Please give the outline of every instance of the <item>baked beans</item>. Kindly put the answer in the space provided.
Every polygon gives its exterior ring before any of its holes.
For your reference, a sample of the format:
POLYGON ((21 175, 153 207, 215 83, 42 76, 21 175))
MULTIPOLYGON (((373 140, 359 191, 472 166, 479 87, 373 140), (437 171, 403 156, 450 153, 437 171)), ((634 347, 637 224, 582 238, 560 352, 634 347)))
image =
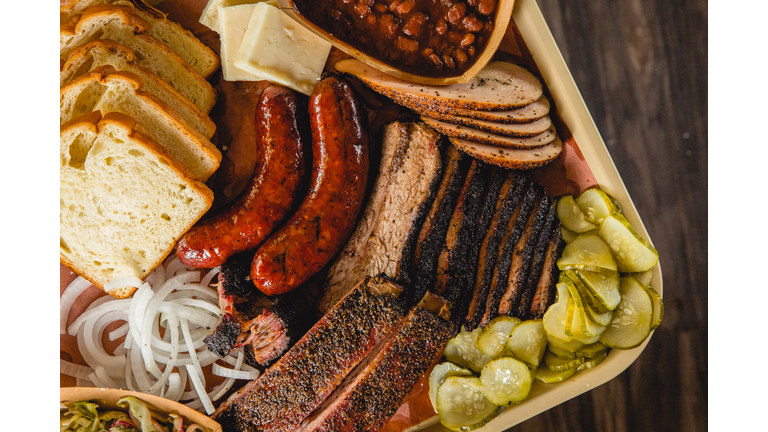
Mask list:
POLYGON ((485 46, 494 27, 494 14, 498 0, 294 0, 296 10, 305 17, 337 38, 384 62, 403 70, 417 74, 437 77, 455 75, 468 69, 485 46))

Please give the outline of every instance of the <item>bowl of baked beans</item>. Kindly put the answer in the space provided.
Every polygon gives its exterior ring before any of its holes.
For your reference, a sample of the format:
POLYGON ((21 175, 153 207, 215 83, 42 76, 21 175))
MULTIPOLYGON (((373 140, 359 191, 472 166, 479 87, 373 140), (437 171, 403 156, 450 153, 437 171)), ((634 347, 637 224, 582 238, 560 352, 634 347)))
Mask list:
POLYGON ((466 82, 473 78, 493 56, 506 31, 515 0, 278 0, 280 7, 300 23, 348 54, 384 72, 406 81, 434 85, 446 85, 466 82))

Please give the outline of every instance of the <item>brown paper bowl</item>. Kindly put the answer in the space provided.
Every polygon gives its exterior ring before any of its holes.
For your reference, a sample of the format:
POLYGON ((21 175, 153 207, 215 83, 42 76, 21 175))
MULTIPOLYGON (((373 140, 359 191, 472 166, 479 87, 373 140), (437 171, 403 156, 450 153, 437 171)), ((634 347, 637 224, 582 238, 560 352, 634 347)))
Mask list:
POLYGON ((296 9, 293 0, 277 0, 280 8, 299 23, 341 50, 378 70, 403 80, 415 83, 431 85, 446 85, 464 83, 472 79, 491 59, 505 35, 515 2, 515 0, 498 0, 496 14, 494 19, 495 25, 487 44, 471 68, 459 75, 439 78, 412 74, 404 71, 382 61, 338 39, 300 15, 296 9))
POLYGON ((205 415, 182 404, 160 397, 137 392, 133 392, 125 390, 83 387, 66 387, 60 389, 60 403, 66 406, 79 401, 88 400, 95 401, 103 408, 124 410, 117 406, 117 401, 121 398, 127 396, 133 396, 147 403, 152 410, 167 414, 172 412, 181 415, 185 421, 184 425, 195 423, 205 427, 212 432, 222 432, 221 426, 216 422, 205 415))

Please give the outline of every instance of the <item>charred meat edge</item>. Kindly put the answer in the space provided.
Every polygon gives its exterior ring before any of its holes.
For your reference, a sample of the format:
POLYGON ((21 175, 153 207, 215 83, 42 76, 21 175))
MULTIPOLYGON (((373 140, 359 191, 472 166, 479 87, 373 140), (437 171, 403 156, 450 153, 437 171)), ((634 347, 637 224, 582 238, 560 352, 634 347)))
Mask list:
POLYGON ((557 266, 557 262, 561 256, 566 243, 562 239, 559 219, 557 221, 552 233, 552 237, 548 246, 542 272, 537 284, 535 293, 532 300, 528 315, 530 319, 538 319, 543 317, 547 309, 555 301, 556 287, 560 272, 557 266))
POLYGON ((332 395, 309 417, 295 430, 320 432, 376 430, 382 427, 396 411, 411 390, 440 354, 453 334, 453 327, 446 318, 450 315, 444 315, 450 306, 444 299, 428 292, 418 306, 414 308, 399 326, 392 338, 379 346, 377 351, 371 353, 332 395))
POLYGON ((543 268, 547 250, 553 234, 553 229, 558 219, 556 213, 556 208, 551 201, 546 217, 546 220, 535 247, 534 256, 528 277, 515 316, 519 317, 522 319, 527 319, 531 305, 543 268))
POLYGON ((301 335, 296 312, 294 308, 280 304, 266 308, 260 315, 246 323, 236 345, 243 347, 252 366, 254 362, 266 367, 281 357, 301 335))
POLYGON ((400 169, 404 161, 404 156, 408 149, 409 139, 408 127, 406 123, 395 122, 385 127, 382 139, 381 159, 379 171, 370 196, 355 230, 337 259, 328 271, 328 283, 320 303, 321 314, 330 309, 338 300, 346 294, 345 289, 342 285, 354 279, 353 275, 345 274, 338 268, 342 265, 347 264, 348 268, 358 268, 358 263, 365 258, 365 247, 370 236, 377 227, 389 189, 393 184, 392 179, 400 169))
POLYGON ((411 281, 410 299, 413 304, 423 297, 425 293, 433 287, 436 279, 437 260, 445 242, 447 232, 454 208, 472 160, 461 153, 451 145, 446 152, 447 161, 444 165, 446 169, 437 195, 418 237, 416 249, 414 254, 411 281))
POLYGON ((513 251, 511 264, 507 282, 507 289, 500 302, 498 314, 515 316, 527 282, 531 266, 534 258, 535 248, 538 242, 538 238, 545 224, 551 201, 548 197, 544 196, 542 191, 537 198, 537 202, 529 217, 522 235, 513 251))
POLYGON ((407 312, 400 295, 403 289, 384 276, 368 277, 339 302, 282 357, 256 380, 248 384, 243 391, 226 401, 212 416, 221 424, 224 430, 236 432, 251 431, 275 432, 292 430, 306 418, 372 350, 379 343, 390 335, 407 312))
POLYGON ((453 305, 454 322, 460 325, 467 312, 471 298, 477 263, 476 253, 478 240, 478 234, 483 235, 485 231, 483 216, 484 205, 486 196, 498 170, 494 167, 478 161, 467 177, 465 188, 461 194, 452 218, 446 238, 446 243, 438 261, 438 269, 443 271, 438 271, 436 291, 443 294, 453 305))
POLYGON ((518 172, 503 170, 497 178, 501 183, 494 199, 494 186, 491 187, 483 212, 484 227, 481 233, 483 237, 477 247, 476 256, 477 262, 475 276, 472 283, 473 291, 466 318, 465 327, 468 331, 474 330, 479 324, 484 313, 493 270, 498 256, 499 245, 507 229, 507 224, 523 194, 529 180, 526 175, 518 172))
POLYGON ((518 241, 522 235, 524 227, 527 223, 529 215, 537 197, 537 188, 535 184, 529 183, 528 187, 522 199, 515 210, 507 225, 507 230, 499 245, 500 251, 498 256, 496 265, 493 267, 488 297, 480 326, 483 327, 492 319, 497 316, 499 306, 502 297, 506 291, 506 282, 510 270, 512 259, 512 253, 518 241))

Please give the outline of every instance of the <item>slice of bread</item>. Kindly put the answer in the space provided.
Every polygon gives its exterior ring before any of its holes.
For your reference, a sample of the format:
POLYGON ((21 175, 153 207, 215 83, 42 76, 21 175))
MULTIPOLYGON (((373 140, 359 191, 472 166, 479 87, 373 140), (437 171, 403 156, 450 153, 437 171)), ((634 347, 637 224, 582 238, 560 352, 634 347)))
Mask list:
POLYGON ((176 89, 190 88, 185 95, 197 106, 207 113, 216 102, 216 93, 212 86, 182 58, 167 46, 146 34, 149 24, 131 11, 129 7, 115 6, 89 8, 78 20, 78 15, 60 27, 60 58, 66 61, 70 53, 78 47, 98 39, 108 39, 133 50, 136 57, 135 64, 152 71, 176 89))
POLYGON ((129 72, 139 76, 143 81, 143 89, 165 101, 175 112, 200 133, 210 139, 215 132, 216 126, 213 121, 187 98, 178 92, 171 86, 149 70, 134 64, 135 56, 132 50, 109 40, 96 40, 73 50, 60 73, 60 85, 64 86, 74 79, 99 67, 106 66, 111 66, 117 70, 129 72))
POLYGON ((217 70, 220 64, 219 59, 215 52, 205 45, 191 33, 173 21, 157 17, 151 13, 134 7, 133 3, 125 0, 64 0, 60 5, 60 21, 64 23, 73 16, 89 13, 100 10, 108 10, 114 6, 127 8, 148 23, 146 34, 165 44, 180 56, 196 71, 202 76, 207 78, 217 70))
POLYGON ((61 89, 60 94, 60 124, 65 123, 83 114, 98 110, 103 114, 118 112, 133 117, 138 122, 136 129, 152 138, 193 174, 196 179, 206 181, 220 165, 222 154, 205 136, 197 132, 182 119, 164 102, 152 94, 142 91, 142 79, 128 72, 119 72, 110 66, 104 66, 80 77, 61 89))
MULTIPOLYGON (((97 113, 89 113, 63 125, 60 131, 60 261, 100 288, 117 277, 133 276, 143 280, 171 252, 176 242, 211 206, 214 195, 205 185, 190 178, 189 173, 149 137, 137 131, 135 120, 122 114, 110 113, 102 117, 97 113)), ((108 293, 119 298, 126 298, 135 290, 131 287, 120 287, 108 293)))

